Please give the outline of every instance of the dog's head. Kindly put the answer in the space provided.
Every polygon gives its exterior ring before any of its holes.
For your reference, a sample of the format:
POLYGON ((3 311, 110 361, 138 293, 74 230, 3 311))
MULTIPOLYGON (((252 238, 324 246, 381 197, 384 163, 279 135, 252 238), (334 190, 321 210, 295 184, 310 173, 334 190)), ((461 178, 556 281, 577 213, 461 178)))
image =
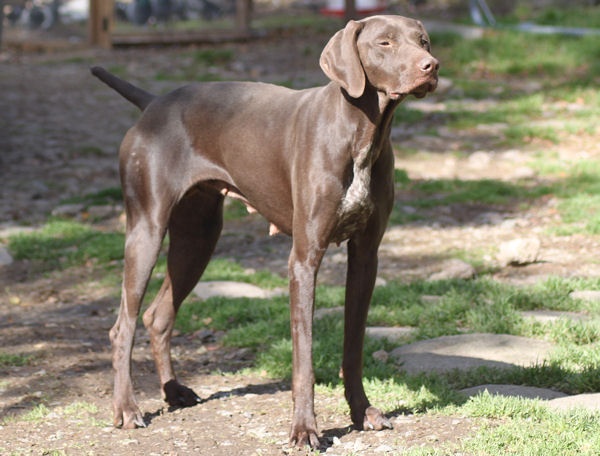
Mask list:
POLYGON ((400 16, 374 16, 358 21, 349 21, 345 28, 337 32, 329 41, 321 54, 320 65, 327 76, 344 88, 351 97, 358 98, 362 95, 367 83, 394 101, 412 93, 420 99, 437 87, 439 63, 431 54, 429 38, 421 22, 400 16))

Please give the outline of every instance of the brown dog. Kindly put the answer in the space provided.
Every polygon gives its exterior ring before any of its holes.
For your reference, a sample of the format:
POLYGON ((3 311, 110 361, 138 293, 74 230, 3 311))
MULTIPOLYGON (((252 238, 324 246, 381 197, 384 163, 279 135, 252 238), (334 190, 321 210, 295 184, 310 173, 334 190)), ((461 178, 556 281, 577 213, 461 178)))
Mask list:
POLYGON ((362 386, 362 353, 366 318, 377 272, 377 252, 393 203, 393 155, 389 137, 394 108, 410 93, 420 98, 437 88, 438 61, 431 56, 428 36, 420 22, 397 16, 377 16, 350 22, 330 39, 321 56, 320 65, 331 81, 327 86, 297 91, 263 83, 217 82, 186 86, 158 98, 96 67, 91 72, 144 111, 140 119, 127 133, 120 148, 120 168, 127 218, 124 273, 121 304, 117 321, 110 333, 113 348, 115 425, 130 428, 145 425, 134 397, 130 368, 136 318, 165 233, 169 231, 168 273, 157 296, 142 318, 150 334, 153 353, 167 403, 187 407, 200 401, 194 392, 176 381, 170 358, 170 338, 177 309, 202 275, 221 232, 224 194, 237 197, 263 215, 278 230, 294 237, 289 260, 290 311, 293 346, 293 414, 290 443, 319 447, 314 407, 314 378, 312 360, 312 322, 317 271, 329 243, 348 241, 348 263, 345 308, 345 330, 342 368, 346 395, 354 425, 366 429, 380 429, 392 426, 380 410, 371 406, 362 386))

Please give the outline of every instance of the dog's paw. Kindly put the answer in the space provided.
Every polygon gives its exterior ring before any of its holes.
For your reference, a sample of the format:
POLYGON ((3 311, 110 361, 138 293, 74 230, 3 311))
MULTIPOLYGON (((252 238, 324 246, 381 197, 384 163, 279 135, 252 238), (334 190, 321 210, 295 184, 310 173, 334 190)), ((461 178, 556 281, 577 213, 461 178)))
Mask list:
POLYGON ((370 406, 366 409, 363 424, 363 428, 365 431, 369 430, 373 430, 392 429, 393 427, 391 423, 380 410, 374 407, 370 406))
POLYGON ((320 444, 316 429, 308 429, 302 426, 293 426, 292 429, 289 442, 290 446, 295 446, 299 448, 309 447, 313 449, 318 449, 320 446, 320 444))
POLYGON ((143 428, 147 426, 146 425, 141 412, 137 406, 133 406, 126 409, 117 407, 115 408, 114 419, 114 426, 118 428, 127 429, 143 428))
POLYGON ((190 407, 196 405, 201 402, 200 397, 191 389, 179 383, 175 380, 170 380, 162 387, 165 394, 165 400, 171 407, 190 407))

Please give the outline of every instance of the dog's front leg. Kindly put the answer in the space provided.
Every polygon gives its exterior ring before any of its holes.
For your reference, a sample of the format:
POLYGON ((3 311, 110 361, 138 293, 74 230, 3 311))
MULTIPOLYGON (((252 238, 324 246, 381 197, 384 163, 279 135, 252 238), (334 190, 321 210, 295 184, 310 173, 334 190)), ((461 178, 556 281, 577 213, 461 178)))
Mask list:
POLYGON ((377 245, 373 245, 372 240, 354 238, 348 242, 348 265, 346 289, 345 311, 344 346, 342 367, 346 398, 350 407, 352 421, 356 428, 365 430, 391 428, 391 424, 379 409, 371 406, 364 390, 362 381, 363 359, 363 348, 365 332, 365 328, 370 301, 376 277, 377 267, 377 245))
POLYGON ((372 407, 365 393, 362 381, 364 337, 368 311, 376 279, 378 263, 378 248, 385 231, 394 200, 393 159, 391 147, 384 148, 378 160, 372 168, 371 193, 375 206, 366 226, 363 231, 355 233, 348 243, 348 264, 345 295, 345 312, 344 343, 342 367, 346 398, 350 407, 352 421, 358 429, 375 430, 393 427, 389 421, 378 408, 372 407))
POLYGON ((291 330, 293 347, 292 372, 293 417, 290 438, 290 443, 300 447, 308 445, 314 448, 319 448, 316 420, 314 410, 314 378, 312 348, 312 323, 314 306, 316 275, 326 248, 309 248, 308 243, 294 239, 294 244, 289 261, 290 305, 291 330))

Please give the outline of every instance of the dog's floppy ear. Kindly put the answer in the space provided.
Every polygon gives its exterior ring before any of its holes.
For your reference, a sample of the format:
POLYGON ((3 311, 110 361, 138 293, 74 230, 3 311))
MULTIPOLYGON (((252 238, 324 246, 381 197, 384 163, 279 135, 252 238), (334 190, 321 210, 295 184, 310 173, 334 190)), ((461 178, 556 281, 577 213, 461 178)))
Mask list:
POLYGON ((365 75, 360 59, 358 51, 357 42, 358 35, 364 26, 363 22, 351 21, 341 30, 340 30, 329 40, 322 53, 320 59, 320 65, 325 74, 333 81, 341 85, 348 93, 352 98, 358 98, 363 94, 366 82, 365 75))

